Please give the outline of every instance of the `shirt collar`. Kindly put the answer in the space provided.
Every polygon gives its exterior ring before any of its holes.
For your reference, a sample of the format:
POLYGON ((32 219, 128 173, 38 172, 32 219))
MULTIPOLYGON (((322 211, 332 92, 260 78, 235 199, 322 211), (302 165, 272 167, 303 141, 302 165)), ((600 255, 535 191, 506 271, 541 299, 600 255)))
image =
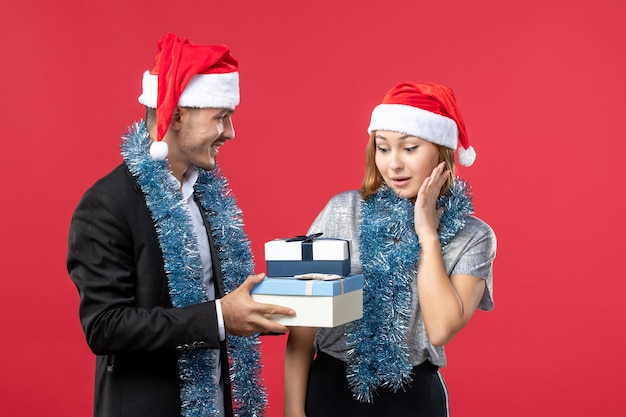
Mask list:
POLYGON ((199 175, 198 170, 194 165, 190 165, 183 175, 183 180, 181 189, 183 196, 185 200, 189 199, 193 194, 194 190, 194 186, 197 180, 199 175))

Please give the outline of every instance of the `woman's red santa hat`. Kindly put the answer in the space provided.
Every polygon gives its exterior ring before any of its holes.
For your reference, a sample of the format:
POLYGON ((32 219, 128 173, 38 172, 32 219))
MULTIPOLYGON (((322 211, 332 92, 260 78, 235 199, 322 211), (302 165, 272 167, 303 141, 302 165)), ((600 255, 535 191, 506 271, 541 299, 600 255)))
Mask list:
POLYGON ((442 85, 431 83, 423 83, 403 82, 392 88, 385 96, 381 104, 373 110, 368 130, 370 134, 377 130, 385 130, 397 132, 421 138, 430 142, 456 150, 459 143, 458 158, 460 165, 471 166, 477 157, 473 148, 469 144, 465 127, 452 90, 442 85))
POLYGON ((157 135, 150 148, 150 155, 157 160, 166 159, 168 152, 167 143, 161 141, 168 129, 172 114, 176 106, 196 108, 225 108, 234 109, 240 102, 239 85, 238 62, 230 53, 229 49, 224 45, 208 46, 192 44, 186 39, 179 39, 174 33, 169 33, 158 41, 158 51, 154 68, 150 71, 145 71, 142 82, 142 93, 137 100, 142 104, 156 109, 157 135))

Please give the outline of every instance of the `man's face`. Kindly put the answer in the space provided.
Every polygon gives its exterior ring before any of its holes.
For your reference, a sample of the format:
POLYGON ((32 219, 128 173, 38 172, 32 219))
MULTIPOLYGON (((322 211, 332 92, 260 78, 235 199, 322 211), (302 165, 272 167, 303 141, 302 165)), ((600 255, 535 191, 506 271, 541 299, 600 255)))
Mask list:
POLYGON ((173 168, 177 166, 186 167, 193 165, 209 170, 214 168, 216 164, 216 158, 220 148, 226 140, 233 139, 235 135, 232 119, 234 109, 222 108, 179 108, 180 127, 175 138, 168 142, 169 148, 168 159, 173 168))

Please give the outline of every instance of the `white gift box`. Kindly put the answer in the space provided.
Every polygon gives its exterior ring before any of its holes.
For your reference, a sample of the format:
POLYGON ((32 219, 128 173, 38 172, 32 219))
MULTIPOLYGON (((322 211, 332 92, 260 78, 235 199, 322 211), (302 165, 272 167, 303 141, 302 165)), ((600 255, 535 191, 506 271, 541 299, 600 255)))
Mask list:
POLYGON ((350 259, 349 242, 343 239, 325 238, 300 236, 295 238, 274 239, 265 243, 266 272, 269 277, 289 277, 300 274, 311 273, 325 273, 346 276, 350 274, 350 259))
POLYGON ((277 315, 270 318, 276 322, 288 326, 327 327, 335 327, 362 317, 363 307, 363 274, 355 274, 341 279, 329 281, 317 280, 305 280, 294 278, 267 278, 252 289, 252 298, 257 302, 281 305, 293 309, 297 314, 292 317, 277 315))

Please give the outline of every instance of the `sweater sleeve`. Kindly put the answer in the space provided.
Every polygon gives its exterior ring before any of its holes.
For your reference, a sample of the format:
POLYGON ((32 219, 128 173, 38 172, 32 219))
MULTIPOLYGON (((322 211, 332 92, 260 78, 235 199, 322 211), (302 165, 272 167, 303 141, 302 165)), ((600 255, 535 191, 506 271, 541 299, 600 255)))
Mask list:
POLYGON ((495 233, 490 226, 478 218, 470 217, 466 226, 444 250, 444 258, 449 259, 455 259, 451 262, 452 268, 449 275, 459 274, 470 275, 485 280, 486 286, 483 296, 479 304, 478 308, 485 311, 490 311, 494 309, 493 298, 493 264, 496 254, 496 250, 497 242, 495 233))

